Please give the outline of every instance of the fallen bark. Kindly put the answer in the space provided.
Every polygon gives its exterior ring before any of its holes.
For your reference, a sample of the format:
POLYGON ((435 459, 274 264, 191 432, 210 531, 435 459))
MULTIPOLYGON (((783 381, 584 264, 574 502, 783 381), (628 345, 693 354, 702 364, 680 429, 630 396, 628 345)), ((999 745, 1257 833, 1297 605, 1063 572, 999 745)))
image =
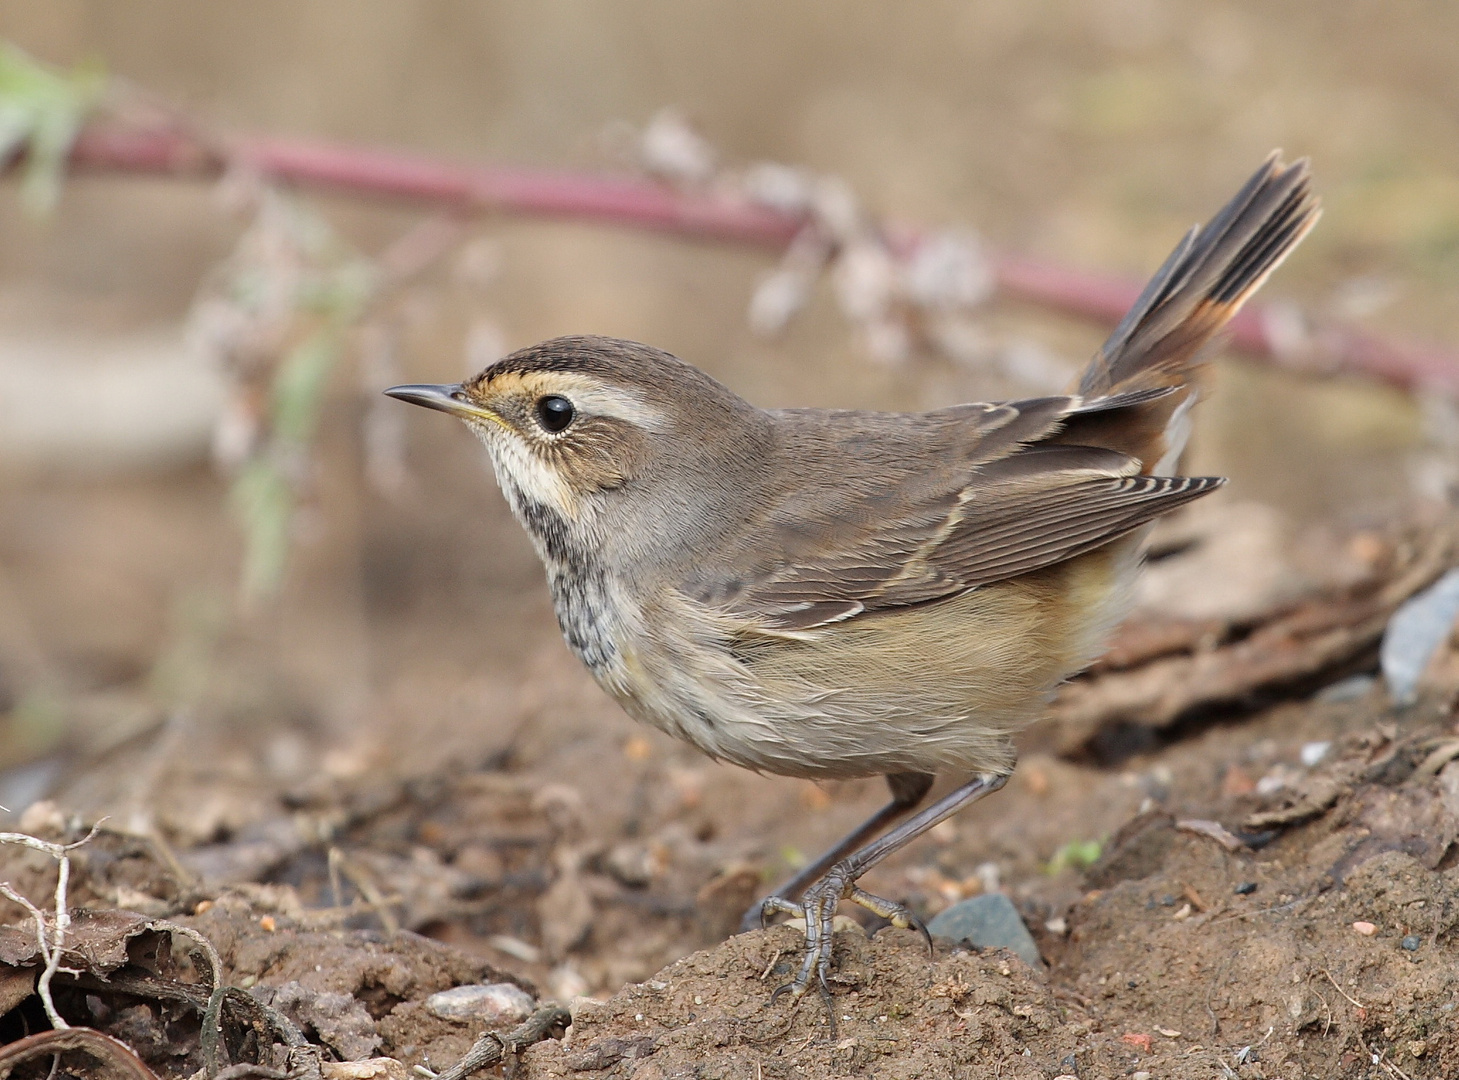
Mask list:
POLYGON ((1424 529, 1397 546, 1394 560, 1383 575, 1362 585, 1275 608, 1256 619, 1237 624, 1216 619, 1142 623, 1135 619, 1119 632, 1109 655, 1087 675, 1064 686, 1052 707, 1053 750, 1072 755, 1088 750, 1102 733, 1116 726, 1160 731, 1201 710, 1239 706, 1246 701, 1306 687, 1325 676, 1336 677, 1375 652, 1390 618, 1399 605, 1440 577, 1459 556, 1459 537, 1452 523, 1424 529))

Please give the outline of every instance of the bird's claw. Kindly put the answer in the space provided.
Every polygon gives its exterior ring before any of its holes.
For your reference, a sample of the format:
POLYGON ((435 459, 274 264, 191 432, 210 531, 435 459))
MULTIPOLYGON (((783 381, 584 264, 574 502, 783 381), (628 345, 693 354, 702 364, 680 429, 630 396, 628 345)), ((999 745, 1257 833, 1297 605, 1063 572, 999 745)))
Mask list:
POLYGON ((764 898, 757 906, 759 923, 762 930, 768 927, 767 918, 773 914, 786 914, 794 918, 804 918, 805 913, 802 906, 777 895, 771 895, 764 898))
POLYGON ((848 897, 852 901, 885 919, 897 928, 916 930, 923 938, 929 950, 929 956, 933 955, 934 949, 931 935, 922 919, 904 905, 890 901, 866 892, 853 884, 848 897))
POLYGON ((759 906, 760 921, 763 928, 769 915, 782 913, 805 922, 806 948, 800 968, 792 981, 777 988, 770 998, 772 1003, 788 993, 794 999, 800 999, 814 982, 829 1005, 830 991, 828 976, 831 969, 835 913, 840 900, 847 899, 869 910, 900 928, 917 929, 932 951, 931 937, 921 919, 904 905, 873 895, 860 888, 850 868, 837 863, 822 877, 807 888, 798 903, 775 895, 766 897, 759 906))

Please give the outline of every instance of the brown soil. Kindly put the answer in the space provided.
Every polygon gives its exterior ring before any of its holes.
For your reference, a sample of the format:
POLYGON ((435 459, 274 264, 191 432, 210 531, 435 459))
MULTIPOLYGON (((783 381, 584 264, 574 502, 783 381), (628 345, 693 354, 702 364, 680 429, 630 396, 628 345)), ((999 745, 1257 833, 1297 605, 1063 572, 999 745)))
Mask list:
MULTIPOLYGON (((527 1055, 531 1077, 620 1069, 612 1075, 962 1077, 1149 1074, 1162 1077, 1257 1076, 1365 1076, 1380 1056, 1410 1076, 1449 1076, 1459 1067, 1459 934, 1459 875, 1449 846, 1459 825, 1459 765, 1448 765, 1437 777, 1415 778, 1411 759, 1424 740, 1412 734, 1395 741, 1375 732, 1350 737, 1343 749, 1379 779, 1346 790, 1335 810, 1260 849, 1231 851, 1201 834, 1178 830, 1169 811, 1151 811, 1128 822, 1084 884, 1098 884, 1059 912, 1069 933, 1039 935, 1048 969, 1034 971, 1001 949, 978 954, 940 947, 932 962, 914 933, 838 933, 833 1027, 815 994, 793 1005, 769 1001, 769 991, 788 976, 799 936, 787 927, 745 935, 671 965, 652 978, 578 1014, 569 1042, 539 1045, 527 1055), (1371 937, 1353 930, 1362 921, 1377 926, 1371 937), (647 1059, 625 1070, 620 1060, 647 1059)), ((1050 909, 1030 898, 1024 910, 1050 909)))
MULTIPOLYGON (((1116 773, 1034 756, 1002 796, 871 883, 927 913, 977 886, 957 883, 962 869, 1000 860, 1046 962, 1034 971, 1007 951, 957 949, 940 940, 933 959, 913 932, 851 925, 837 934, 831 1018, 821 997, 771 1000, 797 961, 798 931, 787 926, 737 936, 685 956, 722 935, 760 879, 732 862, 713 866, 714 841, 681 835, 683 824, 591 827, 568 791, 515 780, 509 767, 444 773, 395 788, 295 795, 296 827, 331 812, 337 823, 335 885, 319 844, 284 842, 268 881, 217 886, 168 870, 160 848, 105 830, 75 854, 74 903, 142 907, 146 914, 78 923, 74 947, 88 958, 80 983, 58 976, 58 1007, 129 1042, 163 1076, 183 1076, 200 1066, 197 1019, 158 987, 207 983, 182 938, 159 950, 155 918, 166 915, 203 933, 219 952, 226 981, 281 1009, 330 1060, 388 1059, 440 1069, 466 1051, 480 1026, 438 1018, 422 1005, 428 994, 460 984, 509 980, 547 996, 586 989, 582 972, 642 970, 647 977, 604 999, 575 998, 569 1037, 529 1049, 523 1076, 892 1077, 1213 1076, 1450 1076, 1459 1068, 1459 877, 1453 842, 1459 831, 1459 772, 1452 716, 1433 704, 1395 713, 1375 689, 1353 701, 1275 706, 1240 726, 1216 726, 1140 761, 1139 769, 1116 773), (1043 872, 1035 856, 1048 836, 1111 835, 1101 858, 1085 871, 1043 872), (1317 740, 1333 744, 1313 768, 1294 763, 1294 749, 1317 740), (532 943, 525 961, 492 948, 497 934, 532 943), (382 915, 457 944, 382 928, 382 915), (1258 796, 1252 777, 1281 775, 1283 788, 1258 796)), ((31 897, 44 897, 54 877, 49 858, 32 852, 8 858, 5 875, 31 897)), ((240 839, 177 853, 185 864, 254 851, 268 841, 240 839)), ((236 1023, 223 1026, 231 1054, 270 1060, 267 1044, 236 1023)), ((34 941, 22 927, 0 943, 7 964, 34 965, 34 941)), ((38 1003, 30 996, 3 1023, 38 1022, 38 1003)))

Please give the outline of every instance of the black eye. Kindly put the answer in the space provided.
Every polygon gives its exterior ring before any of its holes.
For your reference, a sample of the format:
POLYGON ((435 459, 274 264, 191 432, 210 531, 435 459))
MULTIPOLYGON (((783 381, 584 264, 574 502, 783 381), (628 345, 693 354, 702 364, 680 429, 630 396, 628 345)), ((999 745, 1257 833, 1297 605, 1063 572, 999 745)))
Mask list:
POLYGON ((575 415, 574 405, 566 398, 558 395, 549 395, 539 399, 536 404, 536 413, 539 422, 546 431, 556 433, 565 430, 572 421, 575 415))

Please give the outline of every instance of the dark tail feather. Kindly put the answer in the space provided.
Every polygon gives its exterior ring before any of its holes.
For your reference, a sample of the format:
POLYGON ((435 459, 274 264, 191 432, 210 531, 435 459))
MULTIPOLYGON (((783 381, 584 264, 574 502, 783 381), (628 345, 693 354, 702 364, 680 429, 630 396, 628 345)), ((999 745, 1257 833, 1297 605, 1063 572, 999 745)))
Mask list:
POLYGON ((1309 189, 1309 169, 1306 158, 1285 166, 1275 151, 1235 196, 1206 226, 1191 230, 1165 262, 1084 373, 1078 391, 1087 398, 1184 385, 1204 345, 1217 334, 1316 222, 1321 208, 1309 189))

